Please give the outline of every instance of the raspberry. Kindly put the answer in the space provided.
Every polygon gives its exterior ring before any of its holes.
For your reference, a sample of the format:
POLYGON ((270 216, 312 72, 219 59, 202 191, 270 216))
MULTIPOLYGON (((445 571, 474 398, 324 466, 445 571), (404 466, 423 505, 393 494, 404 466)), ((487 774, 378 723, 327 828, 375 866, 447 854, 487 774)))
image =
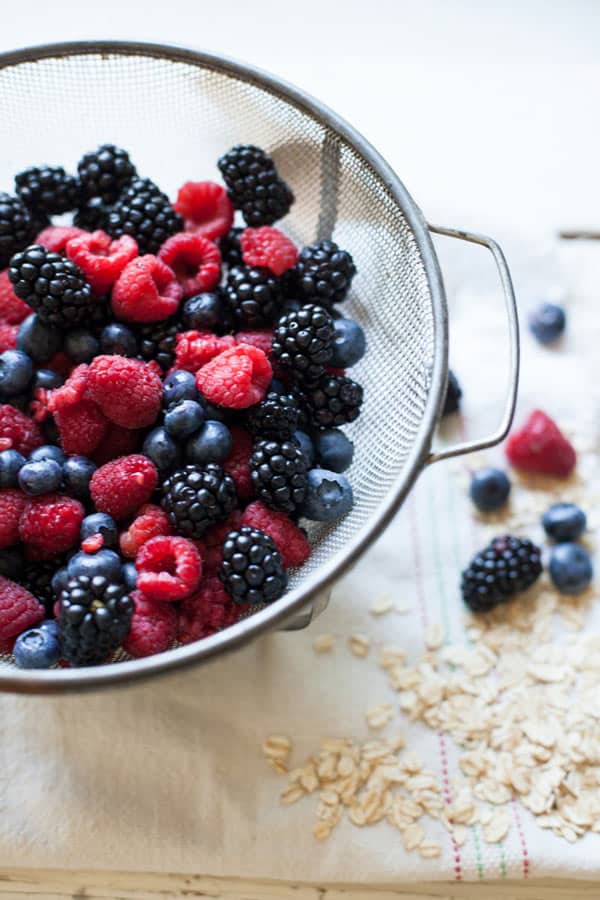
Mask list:
POLYGON ((109 422, 105 436, 100 445, 93 453, 92 458, 96 466, 101 466, 112 460, 122 456, 128 456, 140 450, 145 432, 142 430, 128 429, 109 422))
POLYGON ((117 520, 124 519, 131 515, 150 498, 158 483, 158 476, 156 468, 150 460, 141 454, 133 454, 115 459, 97 469, 90 482, 91 497, 98 511, 107 513, 117 520))
POLYGON ((255 501, 248 506, 242 516, 242 525, 247 525, 262 531, 271 537, 280 553, 284 568, 290 568, 302 565, 311 556, 311 547, 305 532, 295 525, 289 517, 284 513, 270 509, 260 501, 255 501))
POLYGON ((84 516, 84 507, 79 501, 59 494, 48 494, 29 499, 26 504, 19 525, 19 531, 22 541, 34 549, 39 558, 47 558, 66 551, 78 543, 80 527, 84 516))
POLYGON ((100 229, 90 234, 85 233, 68 241, 66 248, 66 256, 80 267, 95 294, 99 296, 106 293, 115 283, 126 265, 137 256, 138 250, 136 241, 130 235, 125 235, 115 240, 100 229))
POLYGON ((78 455, 89 456, 98 446, 103 439, 108 427, 108 421, 97 404, 89 400, 82 400, 75 404, 64 408, 54 414, 55 421, 58 429, 61 446, 67 455, 78 455))
POLYGON ((8 276, 8 270, 5 270, 0 273, 0 319, 7 324, 18 325, 27 317, 32 313, 32 309, 14 293, 13 287, 8 276))
POLYGON ((272 378, 271 366, 264 352, 257 348, 243 344, 225 351, 204 366, 196 375, 196 384, 198 389, 208 401, 227 408, 239 409, 246 408, 260 401, 264 396, 272 378))
POLYGON ((19 329, 19 325, 13 325, 0 321, 0 352, 7 350, 16 348, 16 340, 19 329))
POLYGON ((266 267, 277 276, 281 276, 285 271, 295 266, 298 256, 298 252, 293 242, 277 229, 269 226, 264 226, 257 228, 246 228, 240 236, 240 242, 244 264, 250 267, 266 267))
POLYGON ((268 329, 260 329, 258 330, 237 332, 234 336, 236 344, 246 344, 260 349, 269 359, 271 353, 273 334, 272 330, 268 329))
POLYGON ((117 355, 112 356, 102 355, 95 358, 89 367, 88 388, 89 395, 100 407, 103 413, 113 422, 126 428, 135 429, 145 427, 154 423, 160 410, 162 394, 162 383, 160 378, 146 363, 117 355))
POLYGON ((170 648, 176 638, 178 621, 177 611, 172 605, 165 603, 158 603, 147 598, 140 591, 136 590, 131 594, 135 607, 129 631, 122 644, 123 649, 132 656, 140 658, 162 652, 170 648))
POLYGON ((176 312, 183 294, 182 289, 173 272, 163 261, 152 255, 145 255, 134 259, 124 268, 114 286, 111 299, 112 308, 116 317, 121 320, 133 322, 156 322, 167 318, 176 312))
POLYGON ((65 382, 60 388, 57 388, 51 392, 48 402, 48 408, 50 412, 55 412, 63 410, 82 401, 87 387, 89 366, 86 364, 81 364, 74 368, 65 382))
POLYGON ((50 225, 42 230, 35 239, 34 243, 40 245, 53 252, 62 253, 65 249, 68 242, 76 238, 83 236, 87 236, 87 232, 80 228, 72 226, 54 226, 50 225))
POLYGON ((137 586, 147 598, 159 602, 176 602, 185 598, 196 590, 200 582, 202 574, 202 560, 197 548, 192 541, 182 537, 168 536, 157 536, 146 542, 136 556, 137 586))
POLYGON ((248 604, 235 604, 228 595, 219 579, 214 577, 205 578, 198 592, 184 600, 179 609, 177 638, 180 643, 187 644, 215 633, 220 630, 236 623, 249 608, 248 604))
POLYGON ((5 548, 11 546, 19 541, 19 522, 25 506, 27 499, 21 491, 14 489, 4 489, 0 491, 0 548, 5 548))
POLYGON ((232 226, 234 215, 234 207, 227 195, 225 188, 218 184, 211 182, 187 182, 179 189, 174 209, 185 219, 185 231, 197 234, 214 241, 224 235, 232 226))
MULTIPOLYGON (((233 425, 230 429, 233 442, 231 452, 223 464, 223 469, 231 475, 235 483, 238 496, 243 499, 251 497, 253 493, 249 460, 253 450, 253 438, 246 430, 233 425)), ((235 530, 235 526, 229 530, 235 530)))
POLYGON ((27 458, 32 450, 42 445, 44 441, 42 433, 38 426, 32 419, 9 404, 0 404, 0 450, 15 449, 27 458))
POLYGON ((36 624, 44 618, 45 612, 44 607, 30 592, 20 585, 0 576, 0 641, 2 648, 10 646, 15 638, 25 630, 36 624))
POLYGON ((143 545, 152 538, 171 534, 172 530, 168 514, 158 506, 149 503, 142 506, 137 512, 136 517, 128 529, 120 535, 120 547, 122 554, 126 557, 134 559, 143 545))
POLYGON ((506 447, 506 454, 512 465, 525 471, 550 475, 558 477, 566 477, 572 472, 576 464, 576 453, 570 442, 563 435, 553 420, 540 410, 534 410, 530 415, 521 429, 513 432, 508 439, 506 447))
POLYGON ((190 297, 198 293, 210 291, 219 283, 221 272, 221 259, 220 252, 216 244, 199 234, 181 232, 170 237, 162 246, 159 252, 159 259, 172 269, 182 289, 184 298, 190 297))
POLYGON ((241 524, 242 515, 241 511, 236 509, 228 516, 226 520, 211 527, 206 533, 203 539, 195 542, 198 548, 203 561, 203 572, 206 576, 217 575, 222 561, 222 547, 226 537, 232 530, 236 530, 241 524))
POLYGON ((44 388, 36 388, 29 403, 29 413, 34 422, 41 423, 47 420, 50 416, 49 403, 52 391, 44 388))
POLYGON ((230 335, 220 337, 209 332, 194 331, 180 332, 176 337, 175 368, 186 370, 194 374, 216 356, 235 345, 235 339, 230 335))

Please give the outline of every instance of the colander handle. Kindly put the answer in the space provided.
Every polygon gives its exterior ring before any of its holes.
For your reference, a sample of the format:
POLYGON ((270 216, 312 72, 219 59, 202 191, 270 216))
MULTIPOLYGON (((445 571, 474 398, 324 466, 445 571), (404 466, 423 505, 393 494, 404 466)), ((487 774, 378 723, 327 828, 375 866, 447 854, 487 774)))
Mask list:
POLYGON ((498 444, 507 436, 513 422, 519 381, 520 361, 520 342, 517 306, 511 276, 503 252, 497 243, 487 236, 430 224, 429 229, 432 233, 462 240, 483 246, 491 252, 497 267, 503 290, 508 322, 510 354, 509 359, 509 385, 501 423, 498 428, 492 435, 471 441, 466 441, 438 451, 431 451, 426 460, 427 464, 483 450, 498 444))

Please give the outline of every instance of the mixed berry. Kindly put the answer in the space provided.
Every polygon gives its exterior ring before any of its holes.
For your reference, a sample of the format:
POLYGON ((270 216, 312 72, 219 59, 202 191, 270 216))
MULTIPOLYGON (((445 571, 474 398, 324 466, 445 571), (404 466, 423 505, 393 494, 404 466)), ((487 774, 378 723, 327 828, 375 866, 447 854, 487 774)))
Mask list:
POLYGON ((285 593, 289 569, 303 565, 312 550, 301 520, 335 521, 352 509, 352 489, 344 473, 352 463, 355 446, 342 429, 360 414, 364 391, 347 373, 367 352, 363 328, 340 312, 357 269, 350 254, 330 240, 300 248, 273 224, 289 212, 294 196, 263 149, 236 145, 217 162, 225 184, 186 181, 173 204, 153 181, 140 175, 126 150, 107 144, 82 156, 74 176, 58 166, 35 166, 16 175, 14 195, 0 193, 0 653, 13 653, 17 665, 27 668, 94 665, 110 661, 117 650, 141 657, 208 636, 285 593))

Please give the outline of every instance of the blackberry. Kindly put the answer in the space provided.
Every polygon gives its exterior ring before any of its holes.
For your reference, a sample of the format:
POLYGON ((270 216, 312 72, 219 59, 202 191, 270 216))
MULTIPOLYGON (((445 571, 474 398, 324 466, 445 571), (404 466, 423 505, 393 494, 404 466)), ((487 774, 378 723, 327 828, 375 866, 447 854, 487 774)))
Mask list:
POLYGON ((271 439, 282 440, 289 439, 299 426, 300 412, 296 398, 290 394, 279 394, 275 392, 269 392, 261 402, 250 409, 247 416, 246 423, 248 429, 253 435, 271 439))
POLYGON ((447 388, 444 404, 442 411, 442 417, 456 412, 460 409, 460 402, 462 395, 462 390, 458 381, 454 373, 449 369, 447 388))
POLYGON ((259 530, 243 525, 239 530, 233 531, 226 536, 223 546, 223 559, 220 570, 219 576, 226 590, 235 602, 254 605, 273 602, 283 595, 287 586, 287 574, 283 567, 281 557, 271 537, 259 530))
POLYGON ((50 560, 26 562, 19 576, 19 583, 33 594, 45 607, 46 618, 54 618, 54 605, 56 597, 52 587, 52 580, 57 570, 66 564, 66 555, 59 558, 55 557, 50 560))
POLYGON ((244 229, 240 227, 232 227, 218 242, 219 248, 221 253, 222 261, 230 267, 243 265, 243 259, 239 237, 244 229))
POLYGON ((541 552, 530 540, 505 535, 496 538, 473 558, 468 567, 462 574, 461 588, 464 601, 473 612, 487 611, 508 600, 514 595, 528 589, 537 579, 542 571, 541 552))
POLYGON ((130 183, 136 174, 136 170, 126 151, 111 144, 103 144, 95 151, 85 154, 78 164, 78 170, 81 187, 84 198, 99 198, 106 204, 115 201, 125 186, 130 183))
POLYGON ((16 254, 10 259, 9 278, 17 295, 36 311, 40 320, 45 324, 60 328, 67 328, 90 319, 95 303, 90 286, 85 279, 82 272, 76 264, 57 253, 52 252, 41 246, 33 244, 22 252, 16 254))
POLYGON ((176 337, 181 329, 180 316, 177 314, 167 319, 159 322, 143 324, 138 328, 140 358, 147 361, 156 360, 164 372, 171 368, 175 360, 176 337))
POLYGON ((29 211, 20 198, 15 197, 0 191, 0 269, 5 269, 13 255, 27 246, 36 234, 36 226, 29 211))
POLYGON ((241 211, 248 226, 270 225, 287 214, 294 199, 293 193, 285 182, 279 177, 273 161, 262 149, 251 145, 236 145, 218 161, 218 166, 228 189, 229 196, 234 206, 241 211))
POLYGON ((119 648, 129 629, 134 608, 134 604, 123 583, 111 581, 103 576, 76 575, 68 581, 60 596, 58 618, 63 657, 73 666, 95 665, 105 662, 110 654, 119 648))
POLYGON ((339 248, 337 244, 331 241, 323 240, 306 247, 301 251, 296 265, 297 285, 300 294, 311 300, 330 305, 344 300, 356 271, 352 256, 347 252, 339 248))
POLYGON ((280 286, 277 278, 266 267, 254 267, 238 266, 230 269, 225 290, 226 301, 234 317, 240 326, 251 328, 259 328, 272 323, 278 316, 282 299, 280 286))
POLYGON ((309 419, 313 427, 324 428, 337 427, 354 421, 359 415, 363 397, 363 389, 359 384, 344 376, 325 374, 305 392, 305 403, 309 419))
POLYGON ((63 167, 52 167, 46 165, 28 168, 15 176, 16 193, 30 210, 50 214, 60 214, 74 209, 78 206, 80 195, 80 186, 78 180, 73 176, 66 173, 63 167))
POLYGON ((97 230, 104 230, 107 224, 110 207, 106 206, 101 198, 92 198, 84 205, 78 209, 73 219, 73 225, 77 227, 91 232, 97 230))
POLYGON ((273 509, 294 514, 304 502, 307 484, 307 460, 297 441, 281 441, 261 440, 255 444, 249 463, 251 471, 251 479, 255 495, 273 509))
POLYGON ((157 253, 160 247, 169 237, 183 229, 183 219, 173 208, 168 198, 149 178, 135 178, 123 191, 109 213, 106 230, 113 238, 128 234, 135 238, 138 244, 140 255, 148 253, 153 254, 157 253))
POLYGON ((308 304, 295 311, 291 311, 280 318, 273 335, 272 352, 273 357, 281 367, 288 371, 298 380, 313 382, 322 376, 333 355, 335 335, 333 321, 328 312, 321 306, 308 304))
POLYGON ((235 484, 231 476, 215 463, 209 463, 203 466, 187 465, 173 472, 163 485, 163 493, 162 506, 168 514, 176 533, 190 538, 201 538, 210 526, 226 518, 238 504, 235 484))

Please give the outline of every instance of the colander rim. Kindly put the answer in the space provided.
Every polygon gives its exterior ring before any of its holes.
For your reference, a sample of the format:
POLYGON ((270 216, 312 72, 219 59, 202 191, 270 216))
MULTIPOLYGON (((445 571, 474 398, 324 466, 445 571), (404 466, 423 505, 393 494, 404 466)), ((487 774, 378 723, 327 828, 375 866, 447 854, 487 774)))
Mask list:
POLYGON ((350 569, 382 532, 398 510, 425 464, 430 450, 433 432, 442 406, 448 371, 448 330, 446 296, 438 260, 425 218, 399 177, 376 149, 352 126, 327 106, 300 89, 253 66, 219 55, 176 45, 148 42, 108 40, 85 40, 37 45, 0 53, 0 70, 45 59, 85 55, 140 56, 185 63, 216 71, 255 85, 303 111, 347 142, 378 175, 408 222, 418 247, 430 291, 433 323, 433 360, 425 409, 415 440, 402 471, 389 490, 387 498, 343 550, 335 554, 277 602, 215 635, 150 657, 79 669, 23 670, 0 666, 0 690, 24 693, 56 693, 122 685, 189 666, 238 648, 257 636, 288 620, 323 592, 331 589, 334 583, 350 569))

